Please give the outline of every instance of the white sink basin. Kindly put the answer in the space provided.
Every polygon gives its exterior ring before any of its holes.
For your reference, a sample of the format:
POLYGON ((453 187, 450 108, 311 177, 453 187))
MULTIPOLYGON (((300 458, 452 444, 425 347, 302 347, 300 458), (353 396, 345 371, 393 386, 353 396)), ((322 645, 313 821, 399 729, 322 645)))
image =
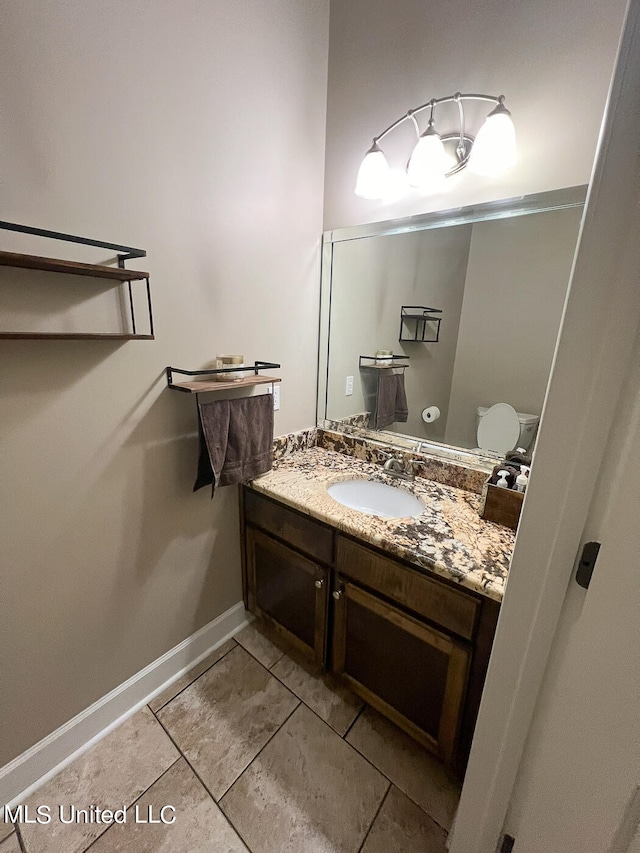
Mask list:
POLYGON ((327 491, 332 498, 343 505, 367 514, 385 517, 416 517, 424 511, 424 506, 415 496, 401 489, 375 481, 358 479, 338 482, 328 486, 327 491))

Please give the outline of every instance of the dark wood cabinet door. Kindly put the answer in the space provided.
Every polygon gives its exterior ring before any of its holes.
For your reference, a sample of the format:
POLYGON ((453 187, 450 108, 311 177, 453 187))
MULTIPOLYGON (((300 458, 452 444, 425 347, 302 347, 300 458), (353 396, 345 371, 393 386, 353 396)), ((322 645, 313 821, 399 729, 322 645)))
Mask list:
POLYGON ((447 765, 453 763, 471 656, 471 646, 460 641, 421 622, 373 595, 339 577, 334 592, 333 651, 333 669, 363 698, 439 755, 447 765))
POLYGON ((246 529, 247 590, 249 610, 276 623, 296 646, 312 654, 319 663, 325 665, 329 570, 249 525, 246 529))

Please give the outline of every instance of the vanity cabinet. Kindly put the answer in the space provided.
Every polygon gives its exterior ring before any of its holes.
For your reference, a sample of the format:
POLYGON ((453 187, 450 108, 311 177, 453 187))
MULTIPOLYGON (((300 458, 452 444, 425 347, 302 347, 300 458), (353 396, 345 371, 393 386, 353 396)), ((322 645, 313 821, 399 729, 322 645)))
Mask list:
POLYGON ((339 536, 337 546, 332 647, 332 668, 360 695, 435 752, 448 764, 453 763, 473 651, 472 641, 481 604, 472 596, 418 573, 398 561, 344 536, 339 536))
POLYGON ((311 655, 324 667, 326 663, 330 566, 333 561, 334 536, 331 529, 282 506, 264 499, 249 490, 244 490, 244 596, 247 609, 275 624, 286 638, 303 651, 311 655))
POLYGON ((357 694, 438 755, 451 770, 461 776, 466 765, 499 610, 498 603, 417 568, 244 486, 241 490, 244 594, 246 608, 273 623, 282 634, 339 677, 357 694))

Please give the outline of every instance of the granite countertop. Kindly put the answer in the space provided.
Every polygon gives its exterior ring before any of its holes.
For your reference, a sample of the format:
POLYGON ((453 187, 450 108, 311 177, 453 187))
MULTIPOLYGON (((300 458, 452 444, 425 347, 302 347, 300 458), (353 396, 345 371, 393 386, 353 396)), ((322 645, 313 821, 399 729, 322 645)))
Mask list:
POLYGON ((478 512, 480 496, 472 492, 434 482, 421 477, 409 482, 384 474, 380 466, 317 446, 293 453, 276 461, 271 471, 253 481, 251 486, 258 491, 392 554, 409 561, 417 567, 435 573, 497 601, 502 599, 515 533, 508 528, 480 519, 478 512), (325 489, 334 482, 355 478, 370 479, 390 484, 415 494, 425 505, 424 513, 416 518, 383 518, 362 513, 344 506, 330 497, 325 489))

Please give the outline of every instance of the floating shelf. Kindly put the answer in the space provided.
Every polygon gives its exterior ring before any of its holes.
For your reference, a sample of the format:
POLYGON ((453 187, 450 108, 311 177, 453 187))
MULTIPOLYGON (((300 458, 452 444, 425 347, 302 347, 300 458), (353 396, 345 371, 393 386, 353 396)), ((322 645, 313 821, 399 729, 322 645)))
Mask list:
POLYGON ((173 383, 168 387, 189 393, 200 393, 210 391, 216 391, 234 388, 279 383, 282 379, 266 376, 253 376, 234 380, 224 381, 196 381, 173 383))
POLYGON ((401 316, 399 336, 399 342, 422 342, 435 343, 439 341, 439 336, 442 310, 421 306, 401 306, 401 316), (427 337, 427 328, 432 329, 432 337, 427 337), (432 325, 427 324, 435 324, 435 330, 432 325))
POLYGON ((187 371, 171 367, 166 368, 168 387, 173 390, 189 393, 202 393, 212 391, 218 391, 267 384, 275 384, 281 382, 281 378, 259 375, 259 371, 265 369, 279 369, 281 364, 257 361, 253 365, 242 367, 236 366, 225 368, 197 371, 187 371), (190 376, 222 376, 227 372, 253 371, 251 375, 237 379, 230 380, 216 379, 176 382, 173 381, 173 373, 190 376))
POLYGON ((121 333, 83 333, 61 332, 0 332, 0 339, 19 339, 24 340, 47 339, 70 340, 154 340, 154 335, 121 333))
POLYGON ((0 332, 0 339, 28 340, 43 339, 74 340, 154 340, 154 331, 149 276, 148 272, 125 269, 124 262, 132 258, 146 257, 145 250, 120 245, 6 222, 0 222, 0 229, 106 249, 118 252, 118 266, 109 266, 2 251, 0 251, 0 266, 76 275, 107 280, 116 285, 127 284, 132 332, 111 333, 47 332, 0 332), (131 281, 146 281, 146 295, 149 333, 140 334, 137 329, 131 281))
POLYGON ((410 366, 408 363, 409 357, 402 355, 385 356, 386 359, 391 359, 391 363, 387 364, 378 364, 375 356, 371 356, 359 355, 359 369, 373 369, 384 370, 391 369, 406 368, 410 366))
POLYGON ((108 279, 123 282, 135 280, 143 280, 149 278, 148 272, 130 270, 125 268, 83 263, 72 261, 7 252, 0 252, 0 266, 30 269, 108 279))

